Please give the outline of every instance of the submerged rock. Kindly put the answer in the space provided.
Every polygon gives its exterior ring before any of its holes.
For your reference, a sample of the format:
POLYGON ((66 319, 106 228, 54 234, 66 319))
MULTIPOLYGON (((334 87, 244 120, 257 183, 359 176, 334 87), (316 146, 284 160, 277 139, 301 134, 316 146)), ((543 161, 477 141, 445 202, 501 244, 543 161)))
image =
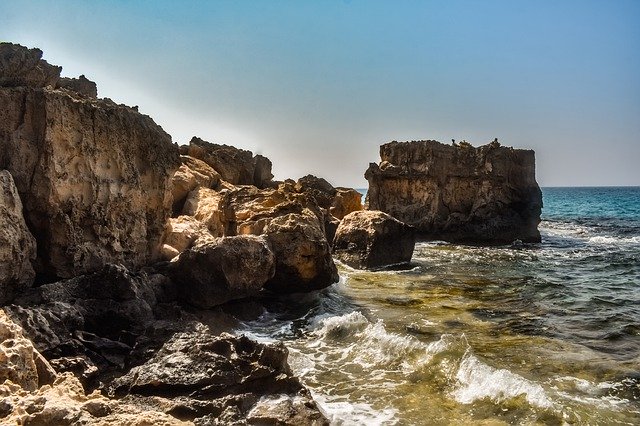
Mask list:
POLYGON ((533 151, 502 147, 496 142, 475 149, 467 143, 453 146, 445 145, 435 141, 416 141, 412 142, 391 142, 380 147, 381 164, 370 164, 365 176, 369 182, 368 201, 370 209, 383 211, 408 224, 415 226, 422 238, 475 243, 509 243, 515 240, 526 242, 540 242, 540 234, 538 228, 542 204, 541 192, 535 179, 535 160, 533 151))
POLYGON ((70 277, 97 270, 107 263, 119 262, 131 266, 142 266, 160 255, 162 231, 171 209, 169 180, 179 165, 178 148, 171 143, 171 137, 149 118, 128 107, 115 105, 112 101, 91 99, 68 90, 41 87, 58 78, 46 77, 44 81, 33 81, 32 75, 41 73, 40 68, 47 69, 37 55, 23 47, 2 45, 0 74, 11 80, 10 87, 0 87, 0 169, 7 169, 12 175, 24 206, 24 217, 37 241, 38 251, 36 271, 48 280, 70 277))
POLYGON ((275 262, 274 255, 263 237, 247 235, 213 239, 209 242, 205 242, 181 253, 175 261, 170 264, 167 271, 172 277, 175 282, 179 284, 178 289, 180 298, 192 305, 206 309, 234 299, 257 295, 264 285, 274 274, 275 262))
POLYGON ((36 241, 29 231, 23 217, 23 207, 12 177, 8 171, 0 170, 0 305, 9 302, 20 292, 30 287, 35 277, 35 273, 31 264, 36 256, 36 241))
POLYGON ((341 222, 337 229, 333 247, 334 256, 351 267, 363 269, 372 269, 410 262, 415 244, 415 229, 399 221, 386 213, 378 211, 359 211, 348 214, 341 222))

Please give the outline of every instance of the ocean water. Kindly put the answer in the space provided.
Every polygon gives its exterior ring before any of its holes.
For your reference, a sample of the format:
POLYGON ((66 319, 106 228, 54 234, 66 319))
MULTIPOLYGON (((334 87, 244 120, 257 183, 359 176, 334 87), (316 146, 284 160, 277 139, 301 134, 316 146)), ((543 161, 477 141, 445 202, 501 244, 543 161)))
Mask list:
POLYGON ((364 272, 340 265, 341 282, 315 295, 268 301, 260 318, 244 322, 240 331, 265 341, 283 340, 289 349, 291 366, 309 388, 335 425, 557 424, 640 424, 640 188, 543 188, 542 244, 482 248, 437 242, 417 243, 410 268, 400 271, 364 272))

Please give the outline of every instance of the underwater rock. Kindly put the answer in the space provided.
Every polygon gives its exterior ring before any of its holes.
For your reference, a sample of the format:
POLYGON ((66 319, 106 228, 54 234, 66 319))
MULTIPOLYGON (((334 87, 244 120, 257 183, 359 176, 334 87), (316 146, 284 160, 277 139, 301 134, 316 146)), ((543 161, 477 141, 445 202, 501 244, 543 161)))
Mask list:
POLYGON ((399 221, 386 213, 378 211, 359 211, 348 214, 341 222, 336 232, 333 247, 333 255, 351 267, 362 269, 373 269, 396 264, 408 263, 411 259, 415 243, 415 229, 399 221))
POLYGON ((496 142, 476 148, 467 143, 452 146, 430 141, 392 142, 380 146, 381 164, 371 163, 365 175, 369 182, 368 201, 369 209, 385 211, 403 222, 416 227, 421 238, 460 242, 499 244, 520 240, 524 242, 540 242, 540 234, 538 228, 542 204, 541 191, 535 179, 535 160, 533 151, 502 147, 496 142))

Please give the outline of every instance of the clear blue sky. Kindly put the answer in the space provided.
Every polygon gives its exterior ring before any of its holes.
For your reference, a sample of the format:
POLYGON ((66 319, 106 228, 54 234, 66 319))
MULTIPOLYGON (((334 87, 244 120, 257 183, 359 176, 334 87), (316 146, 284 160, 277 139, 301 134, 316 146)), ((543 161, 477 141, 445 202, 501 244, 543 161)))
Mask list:
POLYGON ((299 177, 310 172, 325 177, 336 185, 367 186, 362 176, 369 162, 378 161, 378 145, 391 140, 437 139, 447 143, 453 138, 481 145, 498 137, 504 145, 536 149, 538 182, 542 185, 640 185, 640 1, 611 0, 593 1, 293 1, 17 1, 0 1, 0 39, 42 49, 48 62, 63 66, 63 76, 86 75, 97 82, 100 96, 135 106, 155 119, 179 143, 185 143, 195 134, 207 140, 247 148, 272 158, 276 178, 299 177))

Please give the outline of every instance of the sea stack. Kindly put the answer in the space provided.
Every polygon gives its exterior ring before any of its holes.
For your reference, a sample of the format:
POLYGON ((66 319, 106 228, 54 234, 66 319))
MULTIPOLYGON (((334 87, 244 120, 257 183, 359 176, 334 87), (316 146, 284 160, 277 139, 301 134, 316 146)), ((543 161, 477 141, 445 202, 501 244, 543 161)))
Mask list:
POLYGON ((482 244, 507 244, 517 240, 524 242, 540 242, 540 234, 538 230, 542 205, 542 195, 535 178, 535 151, 500 146, 497 141, 476 148, 465 142, 449 146, 433 140, 404 142, 392 142, 380 146, 381 164, 371 163, 364 176, 369 181, 368 208, 372 210, 381 210, 416 228, 421 239, 482 244))

